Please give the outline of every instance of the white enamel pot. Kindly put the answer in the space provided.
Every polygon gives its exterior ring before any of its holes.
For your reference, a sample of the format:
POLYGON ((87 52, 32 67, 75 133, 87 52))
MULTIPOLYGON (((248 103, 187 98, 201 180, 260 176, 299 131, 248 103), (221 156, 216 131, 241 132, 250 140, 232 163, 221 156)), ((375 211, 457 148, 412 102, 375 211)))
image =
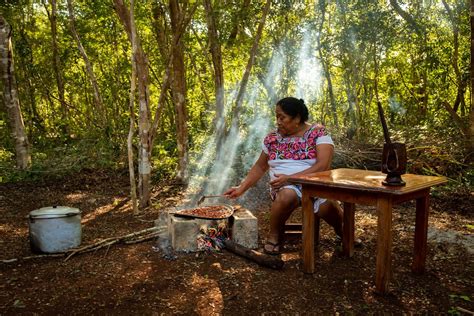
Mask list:
POLYGON ((81 210, 65 206, 52 206, 50 207, 44 207, 33 211, 29 213, 29 228, 30 244, 33 252, 54 253, 62 252, 68 249, 79 246, 81 243, 82 232, 81 227, 81 210))

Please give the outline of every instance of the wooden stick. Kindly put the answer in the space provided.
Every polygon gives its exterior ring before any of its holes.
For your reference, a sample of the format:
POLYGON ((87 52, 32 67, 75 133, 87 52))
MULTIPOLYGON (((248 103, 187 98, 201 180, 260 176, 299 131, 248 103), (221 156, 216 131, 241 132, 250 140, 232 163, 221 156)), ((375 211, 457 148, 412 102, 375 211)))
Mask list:
POLYGON ((137 239, 128 241, 124 241, 124 244, 134 244, 149 240, 150 240, 154 238, 158 237, 159 234, 157 233, 153 233, 148 235, 147 235, 137 239))
POLYGON ((251 260, 255 262, 260 265, 279 270, 283 268, 285 262, 278 257, 265 254, 245 247, 235 243, 230 240, 225 240, 224 243, 227 250, 231 252, 251 260))
POLYGON ((96 251, 102 248, 107 247, 106 256, 111 245, 118 243, 133 244, 149 240, 158 236, 162 232, 164 228, 160 227, 152 227, 146 229, 118 237, 114 237, 106 238, 95 243, 84 246, 83 247, 70 249, 66 251, 52 254, 43 254, 10 259, 0 260, 1 263, 11 263, 16 262, 20 260, 25 260, 42 258, 49 257, 61 257, 68 256, 63 260, 65 261, 69 260, 73 256, 80 253, 85 253, 89 252, 96 251))
POLYGON ((457 305, 456 309, 461 312, 471 315, 474 315, 474 312, 471 311, 458 306, 457 305))
POLYGON ((19 261, 20 259, 23 260, 35 259, 47 257, 64 257, 66 253, 57 253, 53 254, 45 254, 29 256, 23 257, 19 259, 20 258, 15 258, 11 259, 1 260, 2 263, 11 263, 19 261))
POLYGON ((117 237, 113 237, 107 238, 93 244, 88 245, 74 250, 66 257, 64 261, 68 260, 73 256, 78 253, 88 252, 89 251, 84 251, 92 248, 92 250, 97 250, 105 246, 108 246, 110 241, 115 241, 111 244, 117 243, 116 242, 131 238, 152 231, 161 230, 161 228, 157 227, 152 227, 147 229, 121 236, 117 237))

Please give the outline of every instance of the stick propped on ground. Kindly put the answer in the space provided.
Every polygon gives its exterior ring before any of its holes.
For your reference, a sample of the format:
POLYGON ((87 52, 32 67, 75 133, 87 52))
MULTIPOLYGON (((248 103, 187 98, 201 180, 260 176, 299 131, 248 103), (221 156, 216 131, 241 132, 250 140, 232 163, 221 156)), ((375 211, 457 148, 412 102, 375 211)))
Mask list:
POLYGON ((260 265, 279 270, 283 268, 285 262, 281 258, 274 256, 269 255, 247 248, 235 243, 230 240, 224 240, 225 249, 240 256, 244 257, 253 261, 260 265))

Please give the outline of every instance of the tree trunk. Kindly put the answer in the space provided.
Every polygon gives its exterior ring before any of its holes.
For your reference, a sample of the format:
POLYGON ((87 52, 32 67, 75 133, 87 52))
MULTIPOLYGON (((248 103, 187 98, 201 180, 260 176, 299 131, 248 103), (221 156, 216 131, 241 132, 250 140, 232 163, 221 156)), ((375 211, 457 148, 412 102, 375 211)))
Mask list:
MULTIPOLYGON (((173 62, 172 58, 168 58, 168 63, 162 79, 161 90, 158 102, 158 105, 154 115, 152 126, 150 134, 150 146, 152 147, 159 124, 161 118, 161 114, 165 106, 166 96, 166 92, 170 83, 171 77, 172 62, 173 62)), ((177 44, 179 41, 186 28, 190 22, 192 17, 198 6, 198 2, 196 2, 193 7, 188 10, 188 14, 186 17, 182 16, 182 21, 180 21, 180 25, 179 32, 175 32, 173 35, 171 46, 169 50, 168 56, 173 56, 174 52, 177 48, 177 44)))
POLYGON ((470 24, 471 32, 470 37, 471 41, 470 50, 470 84, 471 88, 470 95, 470 103, 469 126, 469 136, 467 139, 467 147, 468 151, 467 156, 467 162, 474 162, 474 0, 470 0, 470 24))
POLYGON ((456 125, 457 125, 465 140, 464 147, 466 151, 466 162, 469 163, 474 161, 474 122, 473 99, 474 75, 473 65, 474 59, 473 55, 474 51, 474 19, 472 15, 474 12, 474 0, 471 0, 471 14, 470 18, 471 28, 471 67, 470 72, 471 78, 471 111, 468 120, 467 125, 464 123, 462 118, 457 112, 459 104, 463 102, 465 90, 468 81, 464 79, 458 66, 459 50, 459 29, 449 4, 445 0, 441 0, 446 10, 452 24, 453 36, 453 46, 454 50, 452 60, 453 68, 456 76, 457 86, 458 89, 456 98, 452 106, 446 102, 441 102, 450 115, 456 125))
POLYGON ((154 33, 162 59, 166 63, 169 58, 168 54, 169 52, 169 43, 167 35, 166 37, 167 32, 166 15, 165 8, 164 10, 162 3, 158 2, 154 2, 152 5, 152 17, 153 15, 152 25, 154 33))
MULTIPOLYGON (((150 127, 149 94, 148 63, 148 59, 141 46, 138 36, 135 37, 136 47, 135 57, 137 75, 139 110, 139 118, 138 116, 139 127, 138 171, 139 175, 138 186, 138 191, 140 207, 142 209, 150 205, 151 173, 151 164, 150 160, 151 154, 150 137, 149 139, 150 127)), ((114 0, 114 8, 122 23, 126 31, 130 41, 132 41, 131 20, 129 11, 122 0, 114 0)))
POLYGON ((229 45, 233 45, 233 44, 237 38, 239 32, 240 26, 240 21, 241 21, 246 18, 245 13, 245 11, 249 8, 250 4, 250 0, 244 0, 241 7, 240 11, 233 17, 233 23, 232 31, 231 31, 227 42, 229 45))
POLYGON ((38 129, 41 133, 46 133, 44 122, 38 111, 37 103, 35 97, 36 93, 36 89, 34 83, 37 79, 31 74, 34 73, 34 67, 35 63, 29 39, 24 27, 25 26, 19 27, 19 35, 22 41, 29 47, 28 52, 24 59, 19 61, 17 70, 23 70, 23 78, 27 78, 26 81, 27 86, 29 103, 28 108, 29 108, 28 112, 31 122, 30 126, 35 127, 29 129, 30 135, 34 130, 34 128, 38 129))
POLYGON ((70 28, 74 38, 75 38, 78 48, 86 66, 86 70, 93 88, 93 93, 95 104, 98 110, 99 114, 99 122, 101 122, 100 126, 101 125, 105 127, 107 123, 107 117, 106 112, 99 89, 98 85, 97 80, 93 71, 93 67, 81 42, 81 40, 75 26, 75 19, 72 0, 67 0, 67 3, 69 15, 70 28))
MULTIPOLYGON (((426 49, 427 45, 427 34, 425 28, 417 22, 415 18, 407 12, 402 9, 396 0, 390 0, 391 5, 399 16, 403 18, 417 35, 421 42, 417 46, 418 50, 414 53, 418 56, 421 56, 421 61, 415 61, 414 66, 417 64, 423 64, 426 59, 425 54, 426 49)), ((415 117, 424 117, 428 112, 428 103, 429 99, 427 67, 422 67, 421 72, 421 76, 414 78, 415 84, 420 86, 414 94, 417 95, 416 100, 418 104, 418 115, 415 117)), ((414 76, 418 71, 413 71, 414 76)))
POLYGON ((214 83, 216 103, 215 105, 216 111, 215 125, 216 137, 216 152, 219 152, 222 145, 225 128, 224 111, 224 75, 223 71, 221 47, 218 37, 217 28, 217 24, 212 6, 211 0, 204 0, 204 4, 206 13, 208 31, 208 35, 210 46, 210 50, 212 57, 212 61, 214 69, 214 83))
POLYGON ((401 8, 397 1, 398 0, 390 0, 390 3, 399 16, 403 18, 415 31, 417 33, 422 36, 425 32, 425 31, 422 26, 420 26, 412 16, 401 8))
POLYGON ((339 128, 338 118, 337 114, 337 110, 331 76, 329 66, 329 62, 327 62, 323 55, 320 38, 324 23, 325 19, 326 5, 326 0, 320 0, 319 5, 321 12, 321 21, 317 37, 318 51, 321 62, 328 86, 328 94, 329 94, 333 123, 336 128, 339 128))
POLYGON ((135 106, 136 79, 137 69, 136 71, 137 66, 135 57, 137 54, 137 47, 136 32, 134 14, 134 0, 130 0, 131 40, 132 46, 131 63, 132 69, 131 73, 130 88, 130 99, 129 103, 130 115, 130 120, 129 131, 127 139, 128 160, 130 181, 131 189, 131 196, 133 212, 135 214, 139 213, 137 202, 136 180, 134 168, 133 140, 135 132, 135 112, 134 114, 135 106))
POLYGON ((67 105, 65 99, 65 91, 61 65, 59 55, 59 50, 57 40, 57 9, 56 0, 51 0, 51 14, 46 5, 44 5, 50 21, 51 34, 52 38, 52 50, 53 62, 52 64, 58 89, 58 96, 60 104, 61 122, 62 127, 63 131, 67 131, 67 120, 68 114, 67 105))
POLYGON ((271 3, 271 0, 267 0, 263 11, 261 19, 258 26, 257 33, 255 36, 252 48, 251 49, 249 58, 241 83, 236 99, 233 112, 232 127, 238 127, 240 113, 246 88, 250 74, 255 58, 260 38, 262 34, 265 23, 266 17, 269 11, 271 3))
POLYGON ((16 166, 21 169, 27 169, 31 161, 29 150, 28 138, 27 137, 21 112, 20 105, 14 73, 13 47, 11 41, 11 27, 1 15, 0 17, 0 57, 1 61, 0 66, 3 89, 3 99, 8 117, 8 120, 15 146, 16 162, 16 166))
MULTIPOLYGON (((186 97, 186 84, 185 75, 184 52, 184 46, 180 36, 177 43, 173 43, 175 48, 171 57, 173 66, 172 73, 172 96, 176 111, 177 144, 178 148, 178 168, 177 179, 183 181, 186 177, 186 170, 188 159, 188 141, 187 120, 186 97)), ((177 0, 170 0, 169 4, 172 33, 173 33, 173 38, 177 38, 180 32, 181 21, 184 14, 177 0)))

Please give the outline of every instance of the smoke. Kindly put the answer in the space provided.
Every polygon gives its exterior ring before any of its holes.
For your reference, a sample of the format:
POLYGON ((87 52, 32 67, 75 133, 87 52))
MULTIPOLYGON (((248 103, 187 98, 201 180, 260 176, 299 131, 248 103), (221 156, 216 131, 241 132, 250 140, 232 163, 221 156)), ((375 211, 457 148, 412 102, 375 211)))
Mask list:
MULTIPOLYGON (((258 158, 262 151, 263 138, 274 128, 274 106, 277 100, 287 95, 277 95, 278 88, 285 72, 285 55, 282 47, 278 47, 274 51, 260 80, 254 77, 250 78, 243 102, 243 109, 241 113, 239 129, 233 127, 229 130, 221 147, 221 153, 216 154, 216 134, 209 135, 204 141, 192 159, 188 189, 187 193, 191 196, 191 203, 195 203, 200 196, 207 195, 221 194, 232 185, 238 185, 258 158)), ((314 55, 315 51, 311 45, 314 40, 314 33, 305 27, 302 31, 304 36, 296 57, 297 61, 296 78, 286 78, 296 86, 296 97, 305 99, 306 104, 310 104, 317 99, 320 89, 321 81, 319 64, 314 55)), ((229 117, 240 83, 226 93, 225 116, 229 117)), ((218 122, 219 125, 225 122, 218 122)))
POLYGON ((388 99, 389 107, 390 105, 391 112, 396 113, 399 115, 404 115, 406 112, 406 110, 401 104, 396 96, 390 96, 388 99))
POLYGON ((306 104, 310 104, 317 100, 321 86, 321 67, 318 61, 314 55, 315 49, 310 45, 316 42, 314 32, 306 27, 303 30, 303 40, 298 58, 299 61, 296 82, 296 97, 304 99, 306 104))

